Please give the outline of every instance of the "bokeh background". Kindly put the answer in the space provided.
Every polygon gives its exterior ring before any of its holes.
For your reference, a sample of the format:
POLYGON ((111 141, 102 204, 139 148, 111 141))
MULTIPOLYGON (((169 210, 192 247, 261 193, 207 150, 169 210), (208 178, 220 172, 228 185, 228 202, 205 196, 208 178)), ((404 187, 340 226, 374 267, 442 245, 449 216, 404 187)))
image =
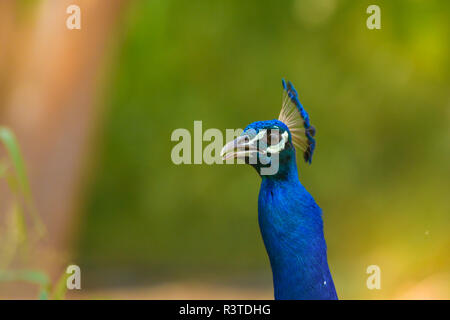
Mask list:
MULTIPOLYGON (((277 1, 144 0, 140 1, 72 0, 4 1, 0 5, 0 123, 15 132, 27 165, 33 197, 48 232, 25 263, 47 271, 53 279, 70 262, 82 267, 82 290, 67 296, 78 298, 272 298, 271 273, 257 223, 257 200, 260 178, 247 166, 207 165, 174 165, 171 160, 171 132, 180 127, 193 132, 193 120, 203 120, 203 128, 243 128, 252 121, 276 118, 281 106, 281 77, 293 81, 317 131, 317 148, 311 167, 299 161, 300 179, 323 209, 329 262, 340 299, 450 298, 450 200, 450 72, 449 57, 450 3, 444 0, 408 1, 293 0, 277 1), (81 6, 82 30, 66 30, 66 9, 71 3, 81 6), (366 289, 366 267, 375 264, 381 267, 381 290, 366 289), (381 30, 368 30, 366 8, 373 3, 381 7, 381 30)), ((33 297, 37 290, 32 286, 8 284, 8 291, 0 287, 0 297, 33 297)), ((2 186, 3 211, 7 212, 8 186, 2 186)))

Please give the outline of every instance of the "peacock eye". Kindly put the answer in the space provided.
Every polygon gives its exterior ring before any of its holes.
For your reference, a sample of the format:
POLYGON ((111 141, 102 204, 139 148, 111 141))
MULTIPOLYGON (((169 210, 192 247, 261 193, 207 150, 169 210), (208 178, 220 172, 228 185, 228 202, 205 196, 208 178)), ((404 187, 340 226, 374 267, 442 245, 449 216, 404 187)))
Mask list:
POLYGON ((276 145, 280 142, 280 136, 278 130, 270 131, 269 129, 267 132, 267 143, 269 146, 276 145))

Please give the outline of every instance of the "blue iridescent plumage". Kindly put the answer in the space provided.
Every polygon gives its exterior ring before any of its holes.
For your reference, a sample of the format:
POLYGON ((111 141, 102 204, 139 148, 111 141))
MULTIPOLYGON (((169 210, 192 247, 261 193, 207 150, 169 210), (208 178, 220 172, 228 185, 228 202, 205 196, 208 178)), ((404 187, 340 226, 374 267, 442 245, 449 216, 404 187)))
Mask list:
POLYGON ((304 159, 310 164, 315 147, 314 132, 308 114, 298 99, 298 95, 292 84, 283 80, 283 86, 290 102, 294 104, 298 112, 297 115, 290 112, 280 114, 280 119, 285 119, 286 123, 280 120, 258 121, 247 126, 240 137, 226 145, 222 151, 225 158, 235 157, 245 159, 258 171, 262 179, 258 201, 258 218, 260 229, 269 258, 273 275, 274 295, 276 299, 338 299, 327 261, 327 249, 323 231, 322 211, 313 198, 300 182, 298 176, 296 158, 296 151, 293 141, 294 137, 300 140, 304 159), (252 153, 267 158, 271 161, 275 161, 275 155, 279 166, 275 174, 266 175, 261 173, 261 168, 268 165, 249 162, 249 157, 252 153), (304 126, 300 129, 293 126, 300 123, 304 126), (263 143, 254 143, 259 138, 263 143))

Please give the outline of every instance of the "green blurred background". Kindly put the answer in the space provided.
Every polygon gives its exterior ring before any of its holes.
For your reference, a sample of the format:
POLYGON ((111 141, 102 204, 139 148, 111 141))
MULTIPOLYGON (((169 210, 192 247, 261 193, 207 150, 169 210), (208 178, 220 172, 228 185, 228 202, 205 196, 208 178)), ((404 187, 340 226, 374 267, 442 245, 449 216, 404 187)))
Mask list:
POLYGON ((260 179, 251 168, 244 166, 174 165, 169 157, 175 142, 170 141, 172 130, 184 127, 193 132, 193 120, 203 120, 203 128, 244 128, 249 122, 277 118, 281 105, 281 78, 285 77, 295 84, 317 130, 317 150, 311 167, 299 162, 300 179, 323 209, 330 266, 340 298, 395 298, 415 288, 409 284, 431 279, 425 286, 442 285, 448 299, 449 281, 450 172, 449 19, 450 5, 449 1, 345 1, 341 0, 299 1, 137 1, 128 10, 117 35, 119 43, 102 102, 108 109, 95 154, 95 163, 85 193, 85 214, 77 254, 89 286, 117 285, 134 283, 139 285, 185 279, 267 287, 271 287, 271 272, 257 224, 257 197, 260 179), (371 291, 366 288, 366 267, 372 264, 380 265, 382 275, 382 291, 371 291), (374 2, 381 7, 381 30, 366 29, 366 7, 374 2))
MULTIPOLYGON (((82 291, 68 293, 74 297, 153 298, 272 298, 272 275, 257 223, 257 202, 260 177, 248 166, 216 165, 175 165, 171 159, 171 134, 176 128, 194 129, 194 121, 201 120, 204 128, 239 129, 252 122, 277 118, 282 104, 282 77, 293 82, 317 132, 317 146, 311 167, 299 160, 299 178, 323 210, 329 262, 340 299, 450 298, 450 165, 450 1, 442 0, 353 1, 349 0, 214 1, 203 0, 1 0, 0 5, 0 126, 12 128, 23 151, 35 202, 48 231, 43 246, 27 252, 35 255, 36 269, 46 271, 54 280, 71 262, 82 267, 82 291), (81 30, 66 28, 67 7, 74 3, 81 7, 81 30), (374 3, 381 8, 381 30, 368 30, 366 8, 374 3), (366 286, 368 265, 381 267, 381 290, 369 290, 366 286)), ((0 182, 0 220, 7 216, 8 195, 0 182)), ((35 289, 17 289, 16 297, 36 297, 35 289)), ((0 282, 0 298, 14 296, 11 289, 0 282)), ((3 239, 4 224, 0 221, 0 246, 8 252, 11 248, 3 239)), ((8 164, 0 147, 0 164, 8 164)), ((6 266, 18 269, 18 262, 6 266)))

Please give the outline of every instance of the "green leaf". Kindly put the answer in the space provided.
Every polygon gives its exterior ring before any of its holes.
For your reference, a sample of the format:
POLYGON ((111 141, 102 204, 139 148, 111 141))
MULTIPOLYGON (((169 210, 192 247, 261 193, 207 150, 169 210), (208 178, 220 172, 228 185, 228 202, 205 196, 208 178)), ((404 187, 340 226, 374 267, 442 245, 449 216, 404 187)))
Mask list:
POLYGON ((27 230, 25 220, 25 216, 20 206, 16 204, 14 207, 14 226, 16 229, 17 242, 20 244, 26 243, 27 237, 27 230))
POLYGON ((30 197, 30 190, 24 163, 22 159, 21 153, 14 134, 8 129, 4 127, 0 127, 0 141, 4 144, 10 158, 13 164, 18 178, 19 186, 22 192, 27 199, 31 198, 30 197))
POLYGON ((48 300, 49 296, 50 283, 49 278, 46 274, 40 271, 34 270, 0 270, 0 282, 14 282, 21 281, 35 284, 39 285, 39 290, 38 299, 43 300, 48 300))
POLYGON ((49 296, 49 294, 47 288, 41 288, 41 289, 38 295, 38 299, 41 300, 48 300, 49 296))
POLYGON ((40 271, 30 270, 24 270, 19 273, 19 274, 21 278, 25 281, 31 282, 34 283, 39 284, 42 286, 48 286, 50 282, 48 276, 44 273, 40 271))
POLYGON ((9 184, 11 189, 15 190, 15 184, 17 183, 19 189, 23 195, 28 206, 34 223, 39 235, 43 235, 45 231, 45 227, 35 209, 33 204, 30 190, 29 183, 26 172, 25 166, 17 140, 15 136, 12 131, 4 127, 0 127, 0 140, 4 145, 13 164, 14 169, 17 180, 11 178, 7 180, 9 184))
POLYGON ((57 300, 62 300, 66 297, 65 296, 67 289, 67 280, 70 275, 70 274, 67 273, 65 271, 60 277, 57 283, 55 284, 52 295, 52 299, 57 300))
POLYGON ((19 281, 23 281, 38 284, 42 287, 46 287, 50 284, 48 276, 44 273, 40 271, 34 270, 0 270, 0 282, 19 281))

